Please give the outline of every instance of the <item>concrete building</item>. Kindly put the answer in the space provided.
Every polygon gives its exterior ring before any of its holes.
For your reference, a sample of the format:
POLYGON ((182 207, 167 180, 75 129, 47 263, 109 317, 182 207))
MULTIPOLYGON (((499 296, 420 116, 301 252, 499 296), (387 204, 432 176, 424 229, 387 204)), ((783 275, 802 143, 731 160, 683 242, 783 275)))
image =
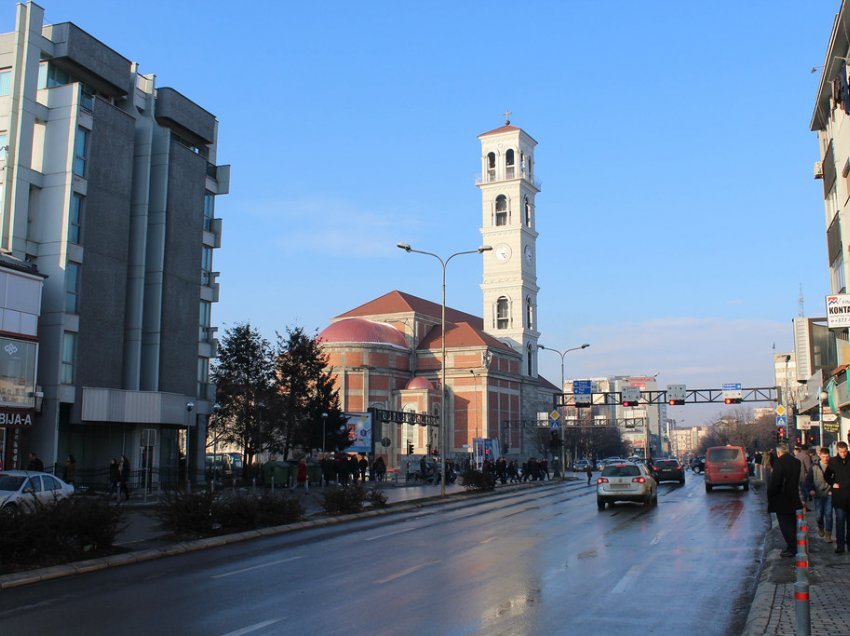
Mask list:
MULTIPOLYGON (((548 422, 538 428, 538 414, 551 412, 558 388, 537 374, 537 314, 535 194, 540 190, 533 173, 535 142, 527 133, 509 123, 479 136, 482 148, 482 175, 476 182, 482 193, 481 236, 494 250, 483 253, 483 318, 446 308, 446 360, 442 359, 441 304, 395 290, 335 317, 331 325, 319 334, 338 387, 344 412, 361 412, 370 407, 439 417, 441 410, 441 370, 445 364, 447 399, 447 451, 450 458, 468 458, 476 439, 498 440, 502 454, 525 457, 547 454, 540 442, 542 431, 548 439, 548 422)), ((400 467, 408 443, 412 444, 416 457, 437 449, 437 428, 406 423, 386 423, 378 437, 388 444, 377 449, 391 467, 400 467)), ((405 258, 423 258, 415 254, 405 258)))
POLYGON ((154 76, 140 73, 139 66, 72 23, 44 25, 44 9, 30 2, 18 5, 15 30, 0 37, 0 250, 36 267, 46 277, 39 329, 38 379, 44 394, 42 409, 23 443, 40 454, 48 466, 73 452, 80 472, 105 468, 111 456, 126 454, 135 470, 144 463, 158 473, 176 475, 179 454, 189 449, 191 471, 202 465, 205 418, 210 410, 209 359, 216 354, 211 306, 219 299, 212 255, 221 238, 221 221, 215 217, 215 197, 229 190, 229 166, 216 166, 216 117, 172 88, 158 87, 154 76))

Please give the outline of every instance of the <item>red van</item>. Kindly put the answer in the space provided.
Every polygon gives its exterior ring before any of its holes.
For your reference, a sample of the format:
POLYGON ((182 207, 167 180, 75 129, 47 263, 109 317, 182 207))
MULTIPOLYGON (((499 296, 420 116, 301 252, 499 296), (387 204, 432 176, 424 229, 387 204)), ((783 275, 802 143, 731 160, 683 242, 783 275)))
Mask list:
POLYGON ((748 468, 744 449, 739 446, 726 445, 707 449, 705 457, 705 489, 708 494, 716 486, 731 486, 736 487, 740 485, 746 492, 749 488, 748 468))

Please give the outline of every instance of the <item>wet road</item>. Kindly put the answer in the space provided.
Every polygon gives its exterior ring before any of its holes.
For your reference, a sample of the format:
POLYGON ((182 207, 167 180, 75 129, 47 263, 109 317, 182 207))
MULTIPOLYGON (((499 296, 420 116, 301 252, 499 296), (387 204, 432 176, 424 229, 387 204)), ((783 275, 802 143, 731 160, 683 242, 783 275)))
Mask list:
POLYGON ((741 631, 755 583, 756 563, 768 521, 759 492, 704 491, 702 479, 689 473, 686 486, 661 485, 657 508, 625 503, 598 512, 593 488, 574 482, 441 506, 426 507, 420 511, 312 530, 9 590, 0 593, 0 627, 7 634, 135 634, 168 633, 240 636, 244 634, 607 634, 732 634, 741 631))

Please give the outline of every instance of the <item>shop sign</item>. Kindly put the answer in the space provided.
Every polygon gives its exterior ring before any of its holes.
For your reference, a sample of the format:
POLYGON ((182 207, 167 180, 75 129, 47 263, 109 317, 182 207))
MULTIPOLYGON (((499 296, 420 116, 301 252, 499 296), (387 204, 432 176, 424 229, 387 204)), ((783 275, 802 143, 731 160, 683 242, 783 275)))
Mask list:
POLYGON ((4 426, 15 427, 28 427, 32 426, 32 411, 6 411, 0 410, 0 427, 4 426))

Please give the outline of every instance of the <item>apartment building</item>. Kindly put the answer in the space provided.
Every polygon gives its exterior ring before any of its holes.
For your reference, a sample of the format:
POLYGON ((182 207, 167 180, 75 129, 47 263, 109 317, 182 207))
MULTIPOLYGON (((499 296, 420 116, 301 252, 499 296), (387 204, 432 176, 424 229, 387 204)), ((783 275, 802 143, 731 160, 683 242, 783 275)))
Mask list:
POLYGON ((151 468, 154 475, 176 475, 182 453, 188 456, 192 474, 203 468, 203 439, 213 397, 208 377, 209 361, 216 353, 211 309, 219 297, 212 255, 221 242, 221 221, 215 215, 215 198, 229 190, 229 166, 216 165, 217 119, 173 88, 157 87, 155 76, 140 73, 139 66, 72 23, 44 24, 44 9, 31 2, 18 5, 15 31, 0 35, 0 251, 33 266, 45 278, 39 326, 38 380, 43 396, 40 411, 21 443, 39 454, 48 467, 74 453, 80 472, 106 467, 111 456, 126 454, 134 469, 151 468))

